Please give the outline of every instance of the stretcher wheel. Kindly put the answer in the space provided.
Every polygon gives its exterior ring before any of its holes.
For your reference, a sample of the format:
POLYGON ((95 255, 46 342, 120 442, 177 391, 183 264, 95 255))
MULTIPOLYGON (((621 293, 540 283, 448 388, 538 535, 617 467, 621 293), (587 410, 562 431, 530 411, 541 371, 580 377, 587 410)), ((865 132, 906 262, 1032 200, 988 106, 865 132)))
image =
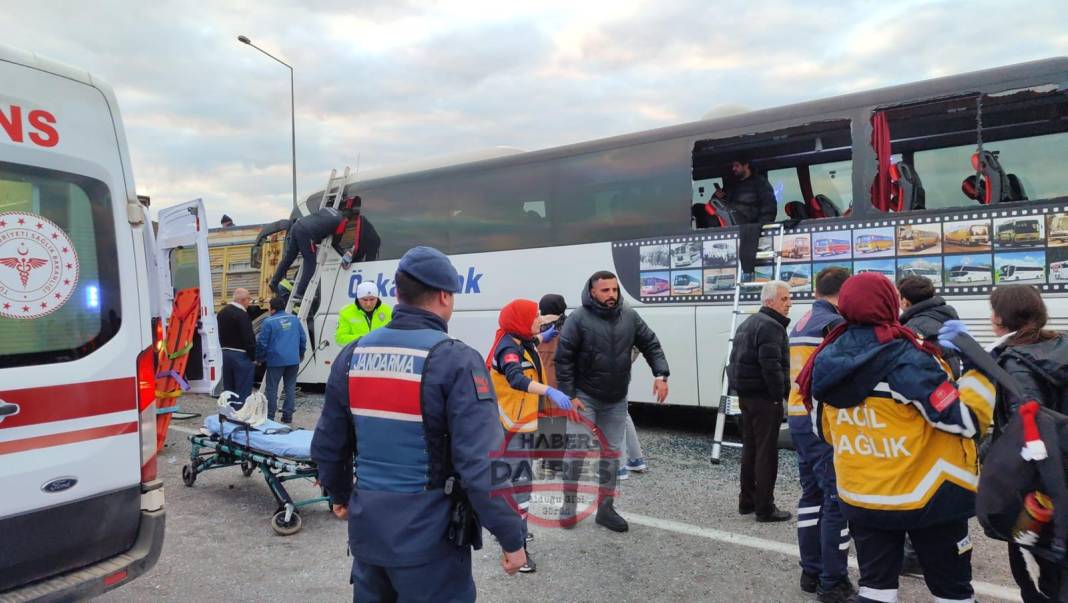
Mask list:
POLYGON ((241 468, 242 474, 246 477, 250 477, 255 470, 256 466, 249 461, 241 461, 241 468))
POLYGON ((195 470, 189 465, 184 465, 181 472, 182 478, 183 483, 188 487, 192 487, 196 480, 197 474, 195 470))
POLYGON ((271 527, 276 533, 282 536, 287 536, 297 533, 302 528, 302 517, 294 510, 288 522, 285 520, 286 510, 283 508, 274 514, 271 521, 271 527))

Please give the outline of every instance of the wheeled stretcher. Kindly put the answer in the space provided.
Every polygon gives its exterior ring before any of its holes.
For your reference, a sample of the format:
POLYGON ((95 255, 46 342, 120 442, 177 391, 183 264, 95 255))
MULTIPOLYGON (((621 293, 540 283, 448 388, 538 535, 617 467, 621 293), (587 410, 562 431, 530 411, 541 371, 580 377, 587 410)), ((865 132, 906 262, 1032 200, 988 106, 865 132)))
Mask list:
POLYGON ((284 424, 268 421, 256 427, 244 422, 219 414, 206 417, 202 434, 190 435, 191 448, 190 463, 182 467, 182 482, 189 487, 193 486, 199 473, 224 467, 239 466, 246 477, 250 476, 258 467, 279 506, 271 521, 271 528, 280 535, 290 535, 299 531, 303 523, 298 508, 322 502, 329 508, 329 499, 322 490, 319 496, 294 501, 285 486, 285 482, 300 479, 317 484, 317 467, 310 457, 312 432, 307 430, 295 430, 284 424))

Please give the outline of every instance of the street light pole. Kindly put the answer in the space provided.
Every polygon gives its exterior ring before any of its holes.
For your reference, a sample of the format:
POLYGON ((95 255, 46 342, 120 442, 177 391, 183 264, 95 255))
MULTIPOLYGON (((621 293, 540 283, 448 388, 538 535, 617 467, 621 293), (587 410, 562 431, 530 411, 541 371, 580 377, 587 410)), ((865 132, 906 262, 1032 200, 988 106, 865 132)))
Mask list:
POLYGON ((294 71, 292 66, 252 43, 252 41, 247 36, 241 35, 237 39, 241 42, 254 48, 289 69, 290 74, 291 94, 291 145, 292 167, 292 181, 293 209, 297 210, 297 190, 295 148, 295 98, 294 71))

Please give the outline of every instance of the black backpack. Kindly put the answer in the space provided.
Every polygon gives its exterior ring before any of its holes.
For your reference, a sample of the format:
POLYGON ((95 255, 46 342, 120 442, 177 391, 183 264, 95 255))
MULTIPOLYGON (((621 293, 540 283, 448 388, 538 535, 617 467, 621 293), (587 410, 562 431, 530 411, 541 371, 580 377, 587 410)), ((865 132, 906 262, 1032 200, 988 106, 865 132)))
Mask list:
MULTIPOLYGON (((983 458, 976 502, 976 514, 987 536, 1007 542, 1013 542, 1013 531, 1024 505, 1024 496, 1036 490, 1046 493, 1053 503, 1052 529, 1032 545, 1020 545, 1036 556, 1064 564, 1066 545, 1068 541, 1068 479, 1065 474, 1068 463, 1068 416, 1044 407, 1032 408, 1038 403, 1028 400, 1012 417, 987 449, 983 458), (1041 445, 1025 437, 1025 433, 1033 433, 1036 427, 1041 445), (1040 454, 1034 454, 1044 448, 1045 455, 1040 454)), ((992 380, 1004 388, 1010 398, 1022 399, 1019 386, 1013 377, 1003 369, 971 337, 959 336, 952 341, 961 349, 962 354, 992 380)))

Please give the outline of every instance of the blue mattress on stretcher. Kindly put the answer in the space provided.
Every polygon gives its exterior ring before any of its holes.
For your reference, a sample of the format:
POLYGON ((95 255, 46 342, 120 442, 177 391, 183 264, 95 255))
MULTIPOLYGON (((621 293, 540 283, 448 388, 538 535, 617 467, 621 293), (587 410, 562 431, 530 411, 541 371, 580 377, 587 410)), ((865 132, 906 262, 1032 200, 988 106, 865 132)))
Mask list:
POLYGON ((312 430, 298 429, 292 429, 287 425, 268 420, 263 424, 250 430, 246 436, 245 428, 229 422, 225 423, 225 432, 220 434, 220 421, 218 415, 210 415, 205 418, 204 427, 213 433, 225 436, 233 435, 232 441, 276 456, 299 460, 311 460, 310 450, 313 434, 312 430))

